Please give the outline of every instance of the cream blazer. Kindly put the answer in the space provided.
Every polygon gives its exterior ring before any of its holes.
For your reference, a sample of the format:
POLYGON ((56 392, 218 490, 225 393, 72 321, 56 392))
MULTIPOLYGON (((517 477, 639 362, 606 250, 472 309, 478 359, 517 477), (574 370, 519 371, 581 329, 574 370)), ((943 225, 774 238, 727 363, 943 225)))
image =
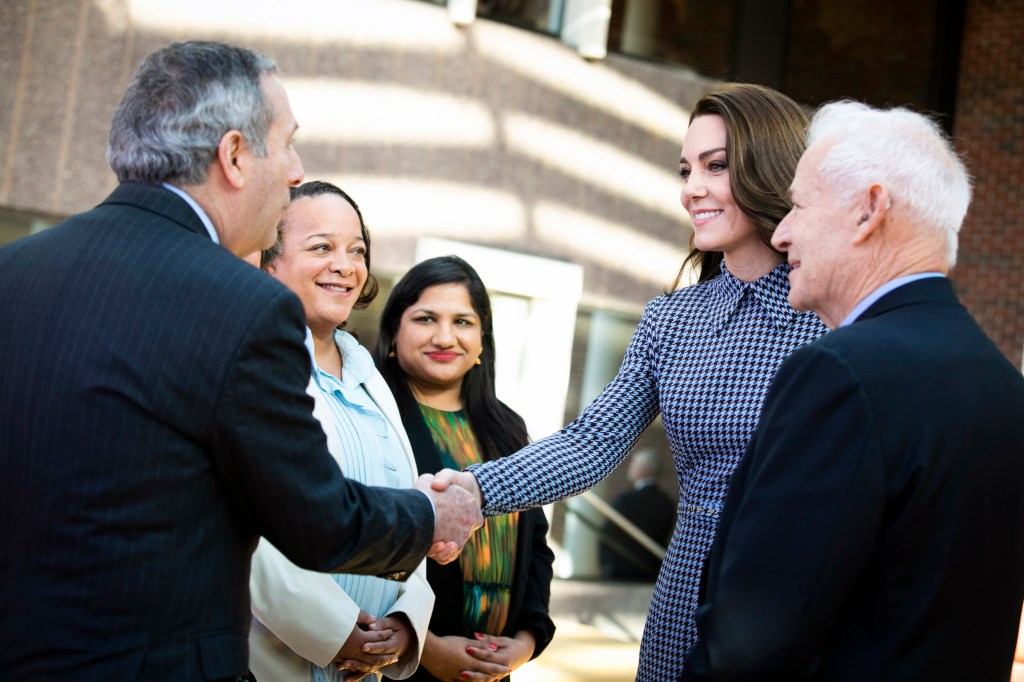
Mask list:
MULTIPOLYGON (((250 582, 252 618, 249 637, 251 670, 258 680, 270 682, 309 682, 311 661, 324 668, 329 665, 355 625, 360 609, 328 574, 305 570, 294 565, 264 538, 260 540, 252 559, 250 582)), ((392 679, 405 679, 416 670, 426 637, 435 597, 426 579, 425 559, 406 582, 400 584, 398 596, 391 613, 402 612, 408 618, 416 635, 417 647, 407 652, 397 663, 380 670, 392 679)), ((415 460, 394 399, 382 376, 375 370, 365 388, 399 437, 415 479, 417 472, 415 460)), ((314 416, 320 421, 328 409, 311 378, 307 391, 315 400, 314 416)), ((337 435, 327 434, 328 449, 340 463, 337 435)))

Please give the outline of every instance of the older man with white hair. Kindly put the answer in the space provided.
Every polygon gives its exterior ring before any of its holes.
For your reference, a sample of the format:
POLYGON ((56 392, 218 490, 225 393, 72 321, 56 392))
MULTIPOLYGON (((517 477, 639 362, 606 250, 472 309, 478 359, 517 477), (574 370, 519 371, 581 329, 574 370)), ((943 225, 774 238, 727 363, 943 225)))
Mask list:
POLYGON ((792 184, 793 209, 775 232, 773 244, 789 255, 792 305, 814 312, 835 331, 793 353, 781 366, 765 402, 761 422, 732 481, 705 576, 702 602, 697 618, 701 638, 689 654, 683 680, 1006 680, 1009 676, 1024 589, 1024 379, 991 342, 960 303, 946 275, 955 262, 958 233, 972 195, 967 171, 940 130, 930 119, 904 109, 879 110, 849 101, 825 105, 810 124, 809 143, 792 184))

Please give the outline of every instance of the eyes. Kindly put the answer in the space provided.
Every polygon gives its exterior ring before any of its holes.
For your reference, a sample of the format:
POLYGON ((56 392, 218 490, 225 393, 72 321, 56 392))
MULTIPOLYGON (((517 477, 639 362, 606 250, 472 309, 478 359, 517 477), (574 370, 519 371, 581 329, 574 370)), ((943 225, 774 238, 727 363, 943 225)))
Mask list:
MULTIPOLYGON (((430 324, 435 323, 438 321, 435 316, 427 314, 419 314, 410 318, 412 322, 420 324, 430 324)), ((457 318, 452 321, 452 325, 469 328, 476 325, 475 321, 467 318, 457 318)))
MULTIPOLYGON (((711 175, 717 175, 728 171, 728 162, 724 159, 713 159, 706 162, 707 173, 711 175)), ((691 174, 691 169, 689 165, 684 164, 680 166, 679 174, 684 180, 688 180, 691 174)))
MULTIPOLYGON (((310 246, 308 250, 312 253, 319 255, 326 255, 334 252, 334 246, 326 242, 320 242, 310 246)), ((348 253, 353 260, 365 260, 367 253, 366 247, 360 243, 349 248, 348 253)))

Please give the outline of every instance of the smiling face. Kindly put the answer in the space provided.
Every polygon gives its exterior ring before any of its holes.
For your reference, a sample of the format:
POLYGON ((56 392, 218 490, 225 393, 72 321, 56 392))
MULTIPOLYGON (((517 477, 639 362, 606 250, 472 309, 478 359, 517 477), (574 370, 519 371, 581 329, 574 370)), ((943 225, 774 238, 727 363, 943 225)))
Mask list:
POLYGON ((467 288, 461 284, 440 284, 426 288, 417 301, 403 312, 395 338, 395 347, 398 363, 407 376, 414 395, 435 394, 439 392, 459 392, 463 376, 473 368, 482 351, 481 321, 473 307, 467 288))
POLYGON ((367 249, 358 215, 351 205, 343 197, 333 194, 322 194, 311 197, 298 197, 287 210, 282 224, 281 255, 266 268, 268 272, 297 294, 303 303, 309 327, 315 336, 327 335, 348 318, 359 297, 368 276, 366 260, 367 249))
POLYGON ((851 242, 854 232, 843 227, 856 224, 856 206, 843 204, 832 190, 821 182, 817 172, 828 148, 818 143, 809 148, 799 163, 792 186, 793 208, 776 229, 772 241, 776 249, 787 253, 792 270, 789 275, 791 287, 789 297, 791 305, 798 310, 813 310, 831 329, 837 327, 856 303, 858 290, 850 276, 856 268, 851 242))
POLYGON ((725 123, 721 116, 708 114, 696 117, 687 130, 680 158, 680 174, 684 182, 681 197, 682 205, 689 213, 694 230, 694 246, 702 251, 721 251, 728 256, 738 256, 748 250, 762 251, 766 248, 758 233, 754 222, 739 208, 732 195, 729 173, 729 161, 726 150, 727 134, 725 123))

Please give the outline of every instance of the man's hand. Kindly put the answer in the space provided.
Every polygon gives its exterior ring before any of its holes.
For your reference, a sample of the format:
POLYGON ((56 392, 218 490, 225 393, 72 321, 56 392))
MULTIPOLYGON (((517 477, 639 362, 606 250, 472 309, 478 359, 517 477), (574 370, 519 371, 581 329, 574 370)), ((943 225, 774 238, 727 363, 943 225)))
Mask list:
POLYGON ((452 485, 457 485, 472 494, 477 501, 478 506, 482 508, 483 504, 483 499, 482 492, 474 475, 469 472, 462 472, 450 469, 443 469, 434 475, 431 485, 435 491, 443 491, 452 485))
POLYGON ((439 491, 431 487, 433 476, 425 474, 418 478, 414 487, 430 497, 434 503, 435 513, 434 544, 427 556, 442 564, 448 563, 456 558, 473 531, 482 526, 483 522, 479 500, 460 486, 447 486, 439 491))

